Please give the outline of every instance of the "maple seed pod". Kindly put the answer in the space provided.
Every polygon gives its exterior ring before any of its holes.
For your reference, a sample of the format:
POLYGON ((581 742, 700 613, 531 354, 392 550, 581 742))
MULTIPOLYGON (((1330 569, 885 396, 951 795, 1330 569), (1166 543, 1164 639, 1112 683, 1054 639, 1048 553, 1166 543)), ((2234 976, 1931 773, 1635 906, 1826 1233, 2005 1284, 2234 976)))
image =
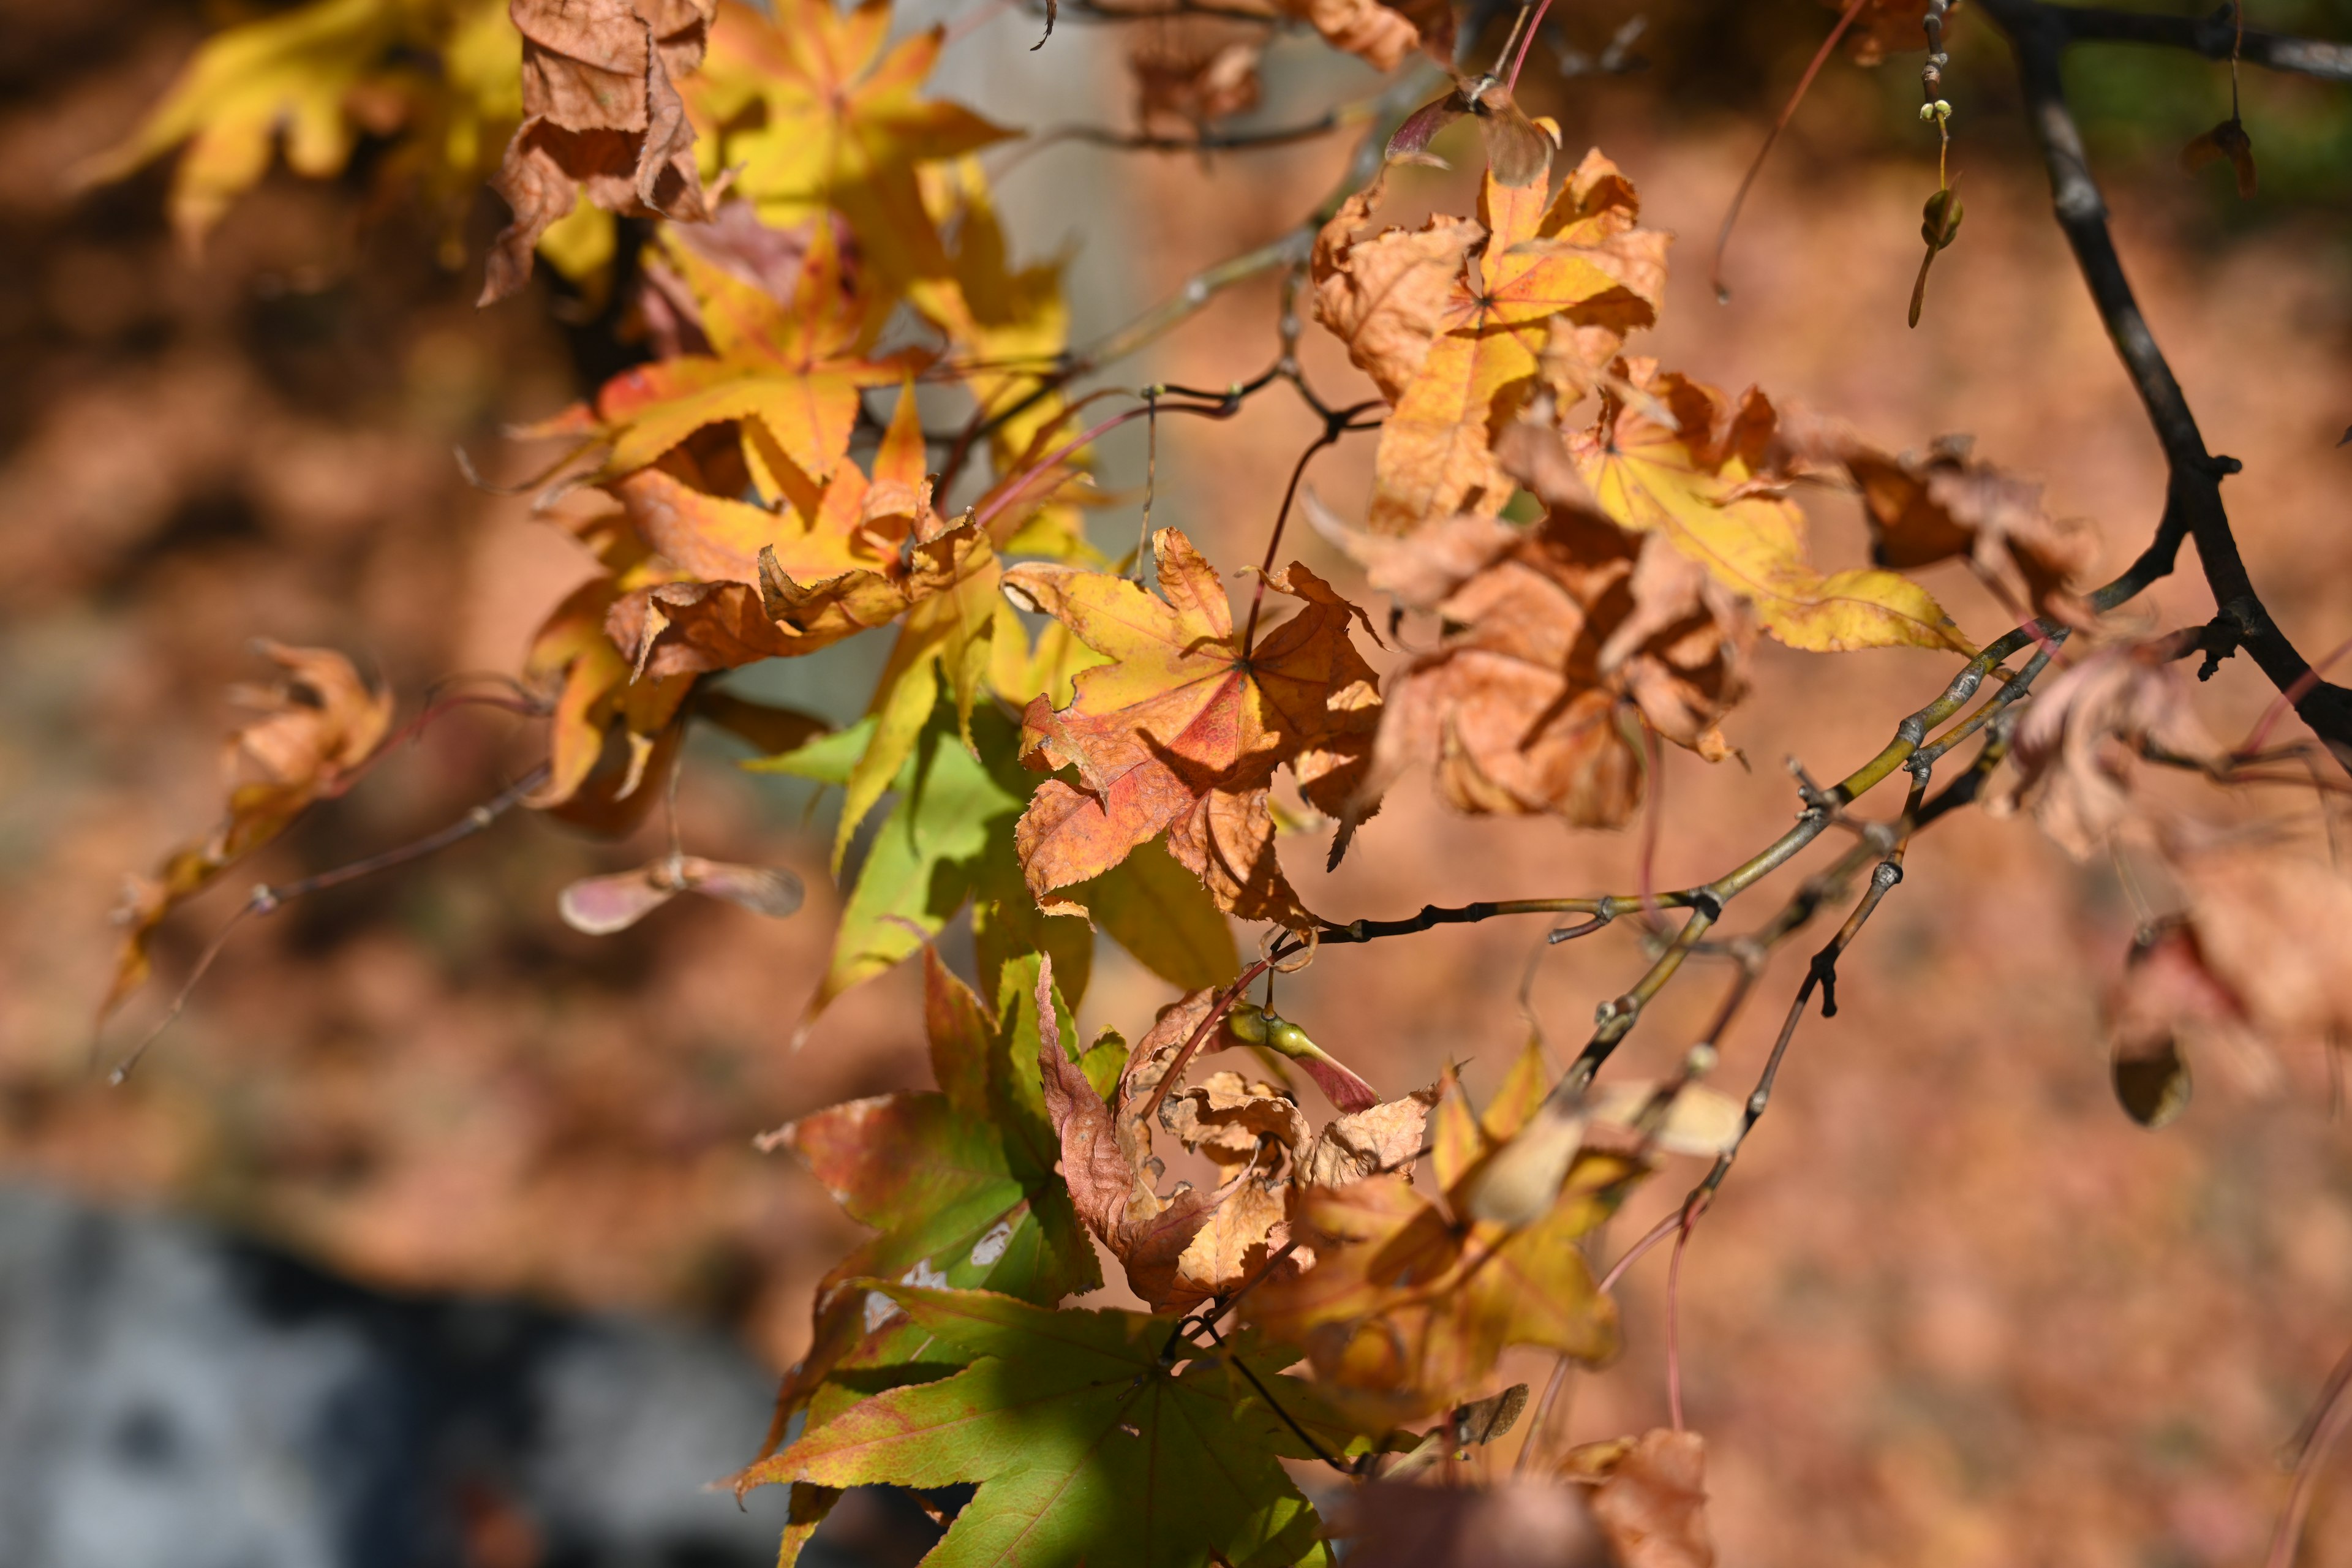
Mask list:
POLYGON ((1234 1004, 1224 1020, 1226 1033, 1242 1044, 1264 1047, 1297 1062, 1342 1112, 1359 1111, 1378 1103, 1379 1095, 1363 1079, 1319 1047, 1298 1026, 1247 1002, 1234 1004))
POLYGON ((1948 247, 1952 242, 1960 226, 1964 211, 1955 188, 1945 188, 1932 195, 1923 206, 1922 239, 1934 250, 1948 247))

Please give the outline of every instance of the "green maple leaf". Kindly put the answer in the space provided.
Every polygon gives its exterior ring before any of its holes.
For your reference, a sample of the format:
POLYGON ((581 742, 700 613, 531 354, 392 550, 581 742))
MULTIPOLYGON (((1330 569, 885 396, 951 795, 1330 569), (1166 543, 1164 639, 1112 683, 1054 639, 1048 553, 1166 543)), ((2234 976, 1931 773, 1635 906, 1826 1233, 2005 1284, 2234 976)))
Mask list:
MULTIPOLYGON (((909 958, 971 901, 982 992, 993 994, 1011 957, 1050 952, 1061 989, 1074 1003, 1083 996, 1091 966, 1093 934, 1085 918, 1044 914, 1025 886, 1011 832, 1041 777, 1018 762, 1018 728, 992 704, 971 711, 971 747, 964 746, 955 702, 941 695, 893 782, 894 804, 879 826, 843 912, 827 971, 798 1025, 803 1034, 837 996, 909 958)), ((1077 889, 1105 930, 1154 973, 1186 990, 1223 982, 1239 969, 1229 925, 1199 882, 1154 847, 1077 889)), ((871 717, 782 755, 749 761, 743 766, 845 786, 872 741, 878 721, 871 717)))
POLYGON ((1046 1305, 1101 1285, 1098 1266, 1053 1166, 1058 1148, 1045 1114, 1036 1074, 1035 958, 1007 967, 1007 997, 1019 1003, 1002 1025, 991 1018, 978 997, 925 949, 925 1025, 939 1091, 883 1095, 830 1107, 787 1126, 773 1141, 798 1152, 846 1214, 880 1232, 833 1269, 817 1289, 812 1350, 787 1379, 778 1400, 782 1416, 805 1408, 813 1426, 925 1360, 961 1360, 933 1353, 933 1334, 859 1281, 877 1278, 918 1284, 978 1287, 1046 1305))
MULTIPOLYGON (((929 1568, 1192 1568, 1218 1558, 1236 1568, 1293 1563, 1318 1552, 1319 1520, 1276 1460, 1312 1453, 1222 1352, 1171 1365, 1161 1359, 1175 1320, 1118 1310, 1052 1311, 994 1293, 877 1285, 917 1323, 971 1364, 940 1382, 893 1388, 850 1409, 742 1475, 744 1485, 782 1482, 833 1489, 878 1482, 925 1488, 977 1482, 978 1489, 925 1562, 929 1568)), ((1301 1383, 1276 1375, 1276 1362, 1252 1357, 1256 1374, 1331 1450, 1361 1447, 1301 1383)))

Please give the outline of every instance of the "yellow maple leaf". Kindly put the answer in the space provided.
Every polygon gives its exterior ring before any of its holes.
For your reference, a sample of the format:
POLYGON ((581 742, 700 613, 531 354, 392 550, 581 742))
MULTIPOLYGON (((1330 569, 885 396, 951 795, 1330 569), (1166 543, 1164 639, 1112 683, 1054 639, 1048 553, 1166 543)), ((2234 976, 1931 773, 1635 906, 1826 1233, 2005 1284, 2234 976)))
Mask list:
POLYGON ((1610 328, 1618 333, 1652 323, 1664 293, 1666 235, 1637 228, 1638 202, 1632 185, 1605 157, 1594 151, 1548 205, 1542 183, 1517 188, 1486 176, 1479 216, 1487 234, 1439 311, 1424 356, 1404 382, 1381 432, 1369 523, 1377 532, 1400 533, 1457 511, 1497 513, 1515 488, 1492 454, 1495 434, 1530 397, 1553 318, 1610 328))
POLYGON ((891 19, 888 0, 874 0, 844 13, 827 0, 778 0, 772 18, 741 3, 725 5, 702 71, 684 86, 697 125, 707 132, 706 174, 736 168, 735 185, 770 222, 796 221, 831 208, 847 219, 868 262, 920 310, 958 337, 968 335, 971 317, 944 247, 922 200, 917 172, 922 163, 959 157, 1011 134, 967 110, 919 96, 943 47, 943 30, 936 26, 886 49, 891 19))
POLYGON ((1769 399, 1752 388, 1735 405, 1719 390, 1673 373, 1660 375, 1653 360, 1619 361, 1620 373, 1642 401, 1611 392, 1593 427, 1568 437, 1577 471, 1604 512, 1629 531, 1663 532, 1680 552, 1751 603, 1762 630, 1787 646, 1810 651, 1839 651, 1889 645, 1974 650, 1931 594, 1901 574, 1874 567, 1824 574, 1810 563, 1803 513, 1792 501, 1753 485, 1779 420, 1769 399), (1654 416, 1663 406, 1679 427, 1671 427, 1654 416))
POLYGON ((764 495, 812 497, 842 460, 856 425, 861 390, 902 381, 919 356, 866 357, 884 312, 856 292, 827 224, 814 227, 790 300, 782 300, 670 237, 664 251, 692 288, 713 353, 682 354, 623 372, 599 389, 595 408, 606 453, 598 480, 613 479, 653 463, 706 426, 738 420, 744 428, 745 457, 764 495))
POLYGON ((129 139, 75 170, 77 182, 114 180, 184 144, 169 196, 173 224, 183 244, 194 250, 236 200, 262 179, 281 140, 288 165, 305 177, 328 178, 342 173, 361 130, 407 132, 387 172, 420 179, 440 206, 468 200, 520 113, 520 38, 507 18, 504 0, 317 0, 312 4, 224 29, 205 41, 166 95, 129 139), (436 60, 438 68, 416 68, 415 60, 436 60))

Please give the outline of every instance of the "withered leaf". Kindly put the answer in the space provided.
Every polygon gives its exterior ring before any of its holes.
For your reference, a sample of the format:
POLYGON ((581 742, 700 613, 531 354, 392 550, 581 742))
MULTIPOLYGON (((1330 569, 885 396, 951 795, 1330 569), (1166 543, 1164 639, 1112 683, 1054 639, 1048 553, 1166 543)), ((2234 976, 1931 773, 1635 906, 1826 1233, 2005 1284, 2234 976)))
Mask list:
POLYGON ((1447 1407, 1462 1389, 1477 1384, 1509 1344, 1537 1345, 1591 1363, 1606 1358, 1616 1343, 1615 1304, 1596 1291, 1575 1241, 1612 1212, 1635 1166, 1617 1156, 1588 1154, 1575 1166, 1561 1194, 1533 1224, 1520 1228, 1468 1217, 1465 1203, 1480 1164, 1517 1131, 1541 1100, 1546 1075, 1539 1051, 1524 1055, 1481 1117, 1473 1117, 1456 1091, 1439 1102, 1431 1165, 1444 1207, 1396 1174, 1295 1192, 1293 1230, 1316 1255, 1313 1266, 1295 1277, 1272 1279, 1242 1300, 1241 1311, 1274 1337, 1301 1348, 1333 1395, 1368 1422, 1406 1420, 1447 1407))
POLYGON ((1713 1568, 1715 1553, 1706 1515, 1705 1441, 1695 1432, 1654 1428, 1636 1440, 1591 1446, 1570 1456, 1570 1473, 1580 1479, 1599 1478, 1591 1503, 1591 1513, 1608 1542, 1612 1560, 1622 1568, 1713 1568))
POLYGON ((1856 441, 1843 444, 1836 456, 1859 489, 1872 529, 1874 562, 1880 566, 1906 570, 1961 557, 2008 605, 2078 626, 2086 624, 2091 614, 2077 590, 2097 562, 2098 530, 2085 519, 2053 519, 2042 504, 2041 485, 1970 458, 1966 437, 1938 440, 1926 455, 1892 456, 1856 441))
POLYGON ((1381 428, 1368 525, 1377 533, 1402 533, 1455 511, 1497 513, 1514 489, 1490 450, 1496 432, 1538 392, 1538 373, 1558 319, 1601 328, 1609 353, 1628 331, 1653 323, 1664 289, 1666 235, 1636 227, 1639 205, 1633 185, 1605 157, 1591 152, 1550 202, 1541 182, 1513 187, 1490 173, 1482 188, 1479 223, 1466 228, 1433 224, 1416 236, 1351 238, 1377 195, 1377 186, 1339 214, 1319 237, 1313 266, 1318 319, 1341 337, 1395 406, 1381 428), (1446 261, 1457 237, 1466 258, 1438 295, 1435 265, 1446 261), (1406 293, 1391 299, 1391 284, 1403 284, 1406 293))
POLYGON ((1777 446, 1778 411, 1760 391, 1751 388, 1736 401, 1717 388, 1674 373, 1661 374, 1653 360, 1619 360, 1596 423, 1568 437, 1578 474, 1604 513, 1630 531, 1662 533, 1725 587, 1750 602, 1762 630, 1787 646, 1815 652, 1907 645, 1974 651, 1930 594, 1905 577, 1879 568, 1824 574, 1811 563, 1804 517, 1795 504, 1757 484, 1777 446))
POLYGON ((1392 674, 1366 789, 1376 793, 1412 765, 1435 763, 1440 792, 1456 808, 1475 813, 1554 813, 1580 826, 1615 826, 1631 818, 1643 792, 1642 725, 1714 762, 1733 754, 1717 723, 1744 694, 1755 625, 1744 605, 1662 535, 1634 536, 1597 512, 1556 507, 1531 529, 1468 514, 1444 520, 1399 542, 1345 532, 1337 538, 1404 607, 1436 612, 1446 630, 1438 645, 1392 674))
POLYGON ((278 837, 310 804, 341 795, 381 746, 389 730, 394 706, 390 693, 369 686, 345 657, 332 649, 296 647, 262 640, 255 647, 280 668, 281 679, 272 687, 239 687, 231 695, 258 715, 231 734, 222 761, 227 789, 226 815, 210 833, 171 852, 152 877, 131 877, 114 920, 124 930, 112 982, 97 1015, 101 1021, 144 982, 152 970, 147 948, 156 929, 173 908, 208 886, 231 865, 278 837))
POLYGON ((2219 763, 2225 751, 2195 716, 2178 667, 2145 647, 2119 644, 2098 649, 2041 687, 2013 732, 2010 758, 2016 771, 1998 778, 1986 798, 1986 810, 1998 817, 2022 806, 2046 833, 2078 860, 2104 848, 2134 809, 2130 788, 2132 758, 2153 752, 2201 763, 2219 763))
POLYGON ((2236 191, 2241 199, 2252 199, 2258 192, 2258 177, 2250 138, 2241 120, 2233 115, 2185 144, 2179 157, 2183 173, 2194 174, 2214 163, 2227 160, 2233 172, 2236 191))
POLYGON ((572 210, 581 189, 595 205, 617 214, 700 221, 709 216, 694 153, 694 132, 675 83, 700 65, 718 0, 512 0, 510 14, 523 38, 523 120, 509 144, 494 186, 513 211, 512 221, 492 244, 480 304, 509 296, 528 280, 539 237, 572 210))

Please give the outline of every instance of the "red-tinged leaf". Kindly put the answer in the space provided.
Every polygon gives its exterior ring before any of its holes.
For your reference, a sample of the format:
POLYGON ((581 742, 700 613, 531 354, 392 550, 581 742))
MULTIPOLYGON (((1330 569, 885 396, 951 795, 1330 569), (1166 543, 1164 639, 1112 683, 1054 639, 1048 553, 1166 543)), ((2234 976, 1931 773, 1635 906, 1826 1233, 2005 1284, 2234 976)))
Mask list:
MULTIPOLYGON (((995 1023, 978 997, 925 948, 925 1017, 938 1091, 887 1095, 833 1107, 793 1122, 768 1141, 794 1149, 847 1214, 879 1232, 832 1270, 817 1289, 813 1348, 786 1381, 779 1404, 783 1414, 809 1406, 837 1372, 887 1369, 937 1357, 929 1331, 904 1319, 889 1298, 854 1282, 871 1278, 984 1288, 1047 1305, 1099 1285, 1093 1253, 1077 1228, 1064 1185, 1053 1173, 1050 1134, 1037 1149, 1026 1130, 1035 1068, 1026 1031, 995 1023)), ((828 1393, 811 1420, 855 1402, 854 1393, 828 1393)))
MULTIPOLYGON (((1056 710, 1041 697, 1024 717, 1024 753, 1047 769, 1074 768, 1078 782, 1042 784, 1015 838, 1031 889, 1040 897, 1102 874, 1137 846, 1170 829, 1217 791, 1247 813, 1247 799, 1286 763, 1317 805, 1334 807, 1352 792, 1378 713, 1375 678, 1349 639, 1349 621, 1361 616, 1304 567, 1294 564, 1267 585, 1304 606, 1265 635, 1244 660, 1223 584, 1181 533, 1162 530, 1155 539, 1163 598, 1121 578, 1055 564, 1026 563, 1006 572, 1006 587, 1069 627, 1075 637, 1113 661, 1077 674, 1072 702, 1056 710)), ((1271 856, 1270 817, 1265 835, 1244 826, 1236 836, 1196 824, 1171 836, 1171 852, 1197 870, 1223 907, 1295 921, 1304 918, 1271 856), (1212 837, 1225 841, 1213 856, 1223 874, 1209 874, 1212 837)))

